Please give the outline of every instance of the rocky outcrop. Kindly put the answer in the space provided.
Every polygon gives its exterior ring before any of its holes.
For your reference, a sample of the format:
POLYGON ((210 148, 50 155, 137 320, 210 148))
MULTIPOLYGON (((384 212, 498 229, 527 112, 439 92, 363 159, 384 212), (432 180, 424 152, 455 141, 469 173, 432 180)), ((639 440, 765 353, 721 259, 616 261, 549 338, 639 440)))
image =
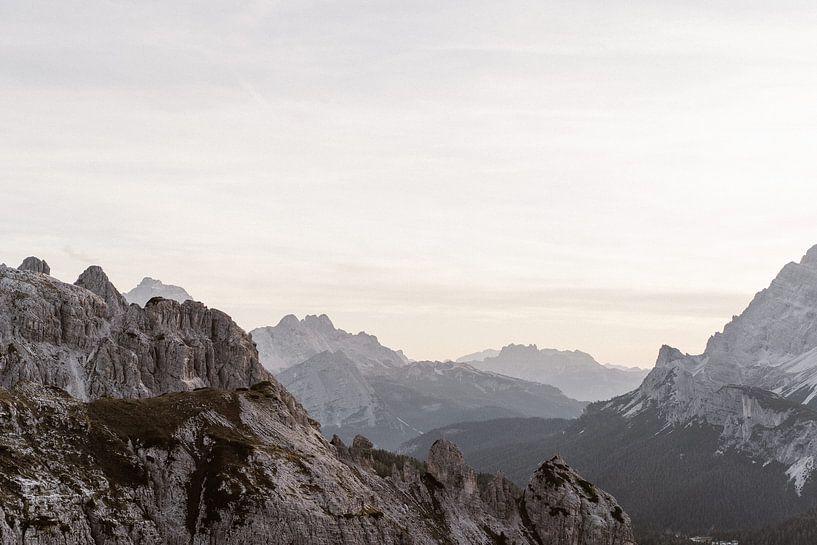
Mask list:
POLYGON ((458 496, 459 500, 469 500, 478 494, 477 480, 475 471, 465 463, 462 453, 458 447, 449 441, 442 439, 435 442, 432 446, 426 461, 429 474, 458 496))
POLYGON ((182 287, 163 283, 162 281, 148 277, 144 277, 138 285, 131 290, 123 294, 126 300, 131 304, 136 304, 144 307, 149 301, 155 297, 174 300, 181 303, 194 298, 182 287))
POLYGON ((95 265, 87 268, 78 278, 74 285, 84 288, 100 297, 107 304, 108 316, 111 317, 120 314, 127 308, 128 304, 124 297, 117 290, 101 267, 95 265))
POLYGON ((582 478, 557 456, 542 464, 536 472, 525 490, 523 502, 524 518, 541 543, 552 545, 569 545, 581 543, 604 545, 635 545, 629 518, 613 497, 582 478))
POLYGON ((247 387, 257 382, 270 379, 270 375, 260 366, 253 342, 226 314, 191 301, 180 304, 174 301, 155 299, 144 308, 127 304, 100 267, 94 266, 85 271, 73 286, 45 275, 0 266, 0 386, 11 387, 23 380, 60 387, 79 399, 93 399, 105 396, 126 397, 144 397, 208 386, 226 388, 247 387))
POLYGON ((143 399, 101 399, 85 404, 57 389, 23 382, 13 390, 0 389, 0 544, 75 545, 109 544, 226 545, 288 545, 294 543, 325 545, 489 545, 497 543, 572 545, 625 545, 630 534, 629 520, 608 495, 576 479, 566 466, 557 468, 566 482, 552 486, 538 471, 523 497, 506 498, 513 490, 500 484, 485 495, 503 501, 483 501, 476 495, 463 494, 475 485, 454 446, 442 444, 429 457, 437 462, 427 473, 418 462, 370 448, 362 438, 351 447, 369 452, 363 464, 340 452, 342 441, 327 442, 280 385, 268 382, 235 391, 204 389, 143 399), (600 499, 591 506, 584 486, 600 499), (498 515, 498 502, 507 510, 498 515))
POLYGON ((46 261, 31 255, 30 257, 25 258, 18 268, 18 270, 45 274, 50 276, 50 268, 46 261))

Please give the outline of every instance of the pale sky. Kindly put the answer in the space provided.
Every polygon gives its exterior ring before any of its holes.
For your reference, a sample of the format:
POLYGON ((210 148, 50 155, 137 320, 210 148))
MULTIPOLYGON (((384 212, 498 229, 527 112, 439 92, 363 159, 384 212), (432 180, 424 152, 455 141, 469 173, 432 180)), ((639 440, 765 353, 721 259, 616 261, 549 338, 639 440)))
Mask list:
POLYGON ((60 1, 6 0, 0 3, 0 261, 15 266, 30 253, 48 259, 53 275, 70 282, 89 264, 100 264, 123 292, 148 275, 183 286, 198 299, 229 313, 245 328, 276 323, 284 314, 327 313, 344 330, 365 330, 414 358, 444 359, 513 342, 588 351, 604 362, 650 366, 663 342, 693 353, 783 267, 817 242, 817 13, 814 2, 502 2, 462 1, 394 2, 60 1))

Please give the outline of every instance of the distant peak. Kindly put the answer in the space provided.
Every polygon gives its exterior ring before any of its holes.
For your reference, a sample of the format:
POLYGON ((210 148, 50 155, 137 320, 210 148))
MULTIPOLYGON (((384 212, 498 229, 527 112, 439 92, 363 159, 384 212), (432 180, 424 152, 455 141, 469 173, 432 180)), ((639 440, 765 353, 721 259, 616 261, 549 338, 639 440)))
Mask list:
POLYGON ((525 344, 515 344, 511 343, 511 344, 504 346, 501 350, 501 352, 510 353, 534 353, 539 352, 538 346, 535 344, 523 345, 525 344))
POLYGON ((686 356, 678 349, 665 344, 660 348, 658 358, 657 356, 656 366, 661 366, 680 359, 684 358, 686 356))
POLYGON ((296 326, 300 324, 300 320, 293 314, 286 315, 279 321, 278 326, 285 326, 292 327, 296 326))
POLYGON ((24 259, 22 263, 18 268, 18 270, 28 271, 33 272, 40 273, 48 275, 50 274, 50 268, 46 261, 36 257, 31 256, 24 259))

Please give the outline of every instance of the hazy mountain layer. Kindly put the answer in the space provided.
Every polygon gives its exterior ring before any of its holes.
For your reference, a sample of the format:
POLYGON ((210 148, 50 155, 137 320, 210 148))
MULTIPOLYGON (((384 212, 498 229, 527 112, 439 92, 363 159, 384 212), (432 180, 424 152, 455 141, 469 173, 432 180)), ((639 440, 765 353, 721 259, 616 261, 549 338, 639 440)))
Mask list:
POLYGON ((512 345, 504 346, 495 356, 489 350, 477 355, 483 359, 473 361, 472 365, 478 368, 510 376, 555 386, 572 398, 590 401, 609 399, 638 387, 648 371, 639 369, 622 369, 609 367, 599 363, 589 354, 579 351, 562 351, 551 349, 540 349, 535 345, 512 345))
POLYGON ((585 404, 568 398, 554 387, 479 370, 468 364, 449 362, 409 362, 401 352, 382 346, 375 337, 362 332, 354 335, 335 328, 328 316, 307 316, 302 321, 292 316, 285 317, 276 327, 253 330, 253 337, 268 368, 286 367, 275 375, 310 412, 320 420, 326 435, 337 434, 347 441, 358 434, 366 434, 381 448, 395 448, 401 443, 430 429, 455 422, 517 416, 577 417, 585 404))

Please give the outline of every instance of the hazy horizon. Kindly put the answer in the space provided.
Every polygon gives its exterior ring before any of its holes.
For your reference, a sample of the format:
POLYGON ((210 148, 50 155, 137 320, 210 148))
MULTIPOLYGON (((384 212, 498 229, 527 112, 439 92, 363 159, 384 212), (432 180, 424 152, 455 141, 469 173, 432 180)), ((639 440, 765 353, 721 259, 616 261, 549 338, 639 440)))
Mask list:
POLYGON ((228 313, 245 328, 276 324, 282 316, 327 313, 343 330, 365 330, 416 359, 445 359, 512 342, 589 352, 602 362, 651 367, 662 343, 694 354, 782 268, 816 242, 813 204, 817 195, 817 63, 816 10, 805 4, 654 3, 456 2, 260 2, 241 7, 214 0, 196 3, 14 2, 0 4, 0 144, 4 247, 0 259, 13 267, 32 253, 49 261, 54 276, 71 283, 88 264, 100 264, 123 292, 147 275, 184 287, 195 297, 228 313))

